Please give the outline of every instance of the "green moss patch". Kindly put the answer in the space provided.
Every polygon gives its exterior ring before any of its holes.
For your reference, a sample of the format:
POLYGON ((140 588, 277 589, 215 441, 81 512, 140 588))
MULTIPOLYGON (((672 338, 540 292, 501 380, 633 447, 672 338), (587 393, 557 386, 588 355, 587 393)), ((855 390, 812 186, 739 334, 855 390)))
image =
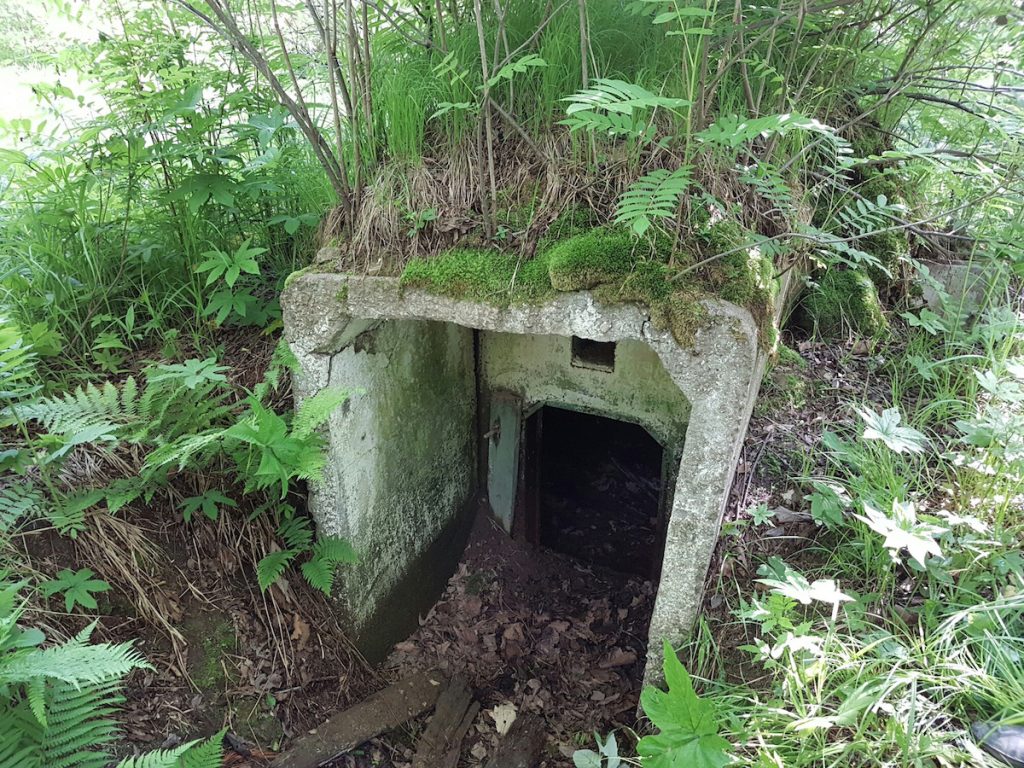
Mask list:
POLYGON ((223 689, 228 680, 224 661, 225 657, 234 652, 236 647, 235 629, 230 617, 207 613, 201 613, 188 618, 181 629, 189 645, 188 654, 188 672, 192 680, 201 691, 214 691, 223 689))
POLYGON ((802 300, 801 307, 806 316, 805 323, 815 332, 826 337, 842 337, 851 332, 864 336, 876 336, 889 327, 878 297, 877 288, 868 276, 858 271, 832 268, 825 272, 816 288, 808 292, 802 300))
POLYGON ((688 251, 672 254, 668 243, 658 241, 654 245, 638 241, 624 231, 610 228, 592 228, 557 241, 544 241, 533 259, 522 261, 511 255, 484 249, 455 249, 428 260, 412 260, 401 275, 401 284, 439 294, 502 306, 543 301, 560 292, 591 290, 600 301, 611 304, 628 302, 646 305, 657 328, 670 329, 680 345, 691 346, 698 330, 705 325, 709 316, 701 300, 714 296, 747 308, 757 320, 765 344, 772 325, 772 311, 777 285, 771 260, 750 249, 742 249, 704 264, 710 256, 736 249, 749 241, 749 233, 728 218, 706 228, 694 238, 688 251), (673 279, 681 269, 697 265, 680 279, 673 279))
POLYGON ((569 238, 554 246, 547 252, 550 282, 555 289, 561 291, 587 290, 602 284, 622 279, 630 273, 638 261, 634 253, 637 249, 637 243, 627 233, 593 230, 587 233, 569 238))
MULTIPOLYGON (((869 268, 868 274, 879 288, 884 288, 892 284, 902 262, 909 258, 910 248, 909 238, 905 228, 877 233, 862 239, 855 244, 859 249, 873 255, 881 262, 885 270, 875 267, 869 268)), ((880 197, 884 197, 889 204, 904 200, 904 194, 897 177, 892 174, 876 173, 867 178, 858 188, 858 194, 872 202, 877 202, 880 197)))
POLYGON ((428 260, 415 259, 409 262, 400 278, 402 286, 418 288, 437 294, 505 306, 511 303, 541 300, 553 294, 545 266, 534 260, 521 262, 514 257, 493 250, 479 249, 455 249, 428 260))

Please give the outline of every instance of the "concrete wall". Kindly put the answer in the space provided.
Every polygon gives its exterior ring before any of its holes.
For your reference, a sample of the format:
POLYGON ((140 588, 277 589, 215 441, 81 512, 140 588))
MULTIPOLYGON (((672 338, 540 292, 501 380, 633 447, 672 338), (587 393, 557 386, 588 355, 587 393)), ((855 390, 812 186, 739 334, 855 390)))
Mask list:
POLYGON ((475 492, 476 451, 474 426, 476 410, 472 331, 448 323, 414 320, 376 322, 349 339, 329 358, 326 385, 352 391, 352 399, 332 416, 328 425, 329 454, 324 479, 312 504, 320 530, 348 538, 360 556, 357 565, 339 570, 339 594, 348 621, 365 654, 376 656, 414 628, 417 615, 427 611, 442 590, 462 551, 468 519, 467 508, 475 492))
POLYGON ((568 406, 637 423, 644 427, 677 457, 681 451, 690 415, 690 403, 669 375, 658 356, 647 343, 629 339, 616 343, 614 371, 606 371, 572 365, 571 337, 547 335, 482 332, 480 336, 481 378, 486 391, 507 391, 521 396, 527 406, 546 403, 568 406))

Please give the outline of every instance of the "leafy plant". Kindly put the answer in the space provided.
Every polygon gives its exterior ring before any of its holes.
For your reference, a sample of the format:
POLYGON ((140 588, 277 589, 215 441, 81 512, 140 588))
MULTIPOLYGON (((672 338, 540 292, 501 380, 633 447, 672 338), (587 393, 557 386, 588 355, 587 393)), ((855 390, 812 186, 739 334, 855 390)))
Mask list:
POLYGON ((597 751, 587 749, 577 750, 573 753, 573 761, 575 768, 619 768, 623 763, 620 757, 617 741, 614 733, 610 733, 603 743, 599 734, 594 733, 594 737, 598 747, 597 751))
POLYGON ((891 513, 886 514, 865 504, 864 515, 855 516, 872 530, 884 537, 883 545, 892 553, 893 558, 898 560, 900 552, 904 549, 908 551, 912 560, 922 569, 926 566, 927 556, 942 557, 942 551, 935 538, 946 532, 945 528, 919 519, 913 502, 900 502, 894 500, 891 513))
POLYGON ((636 749, 646 765, 656 768, 721 768, 731 762, 729 742, 719 735, 720 727, 713 704, 697 696, 689 674, 670 645, 666 641, 663 645, 664 659, 664 674, 669 689, 665 691, 652 687, 645 688, 641 696, 641 705, 644 712, 658 730, 657 734, 642 736, 636 749))
POLYGON ((217 520, 223 507, 237 507, 237 502, 216 490, 209 490, 199 496, 195 496, 184 499, 181 510, 184 521, 189 523, 193 515, 200 511, 209 519, 215 521, 217 520))
POLYGON ((619 200, 616 210, 615 222, 628 226, 635 235, 644 236, 656 219, 668 219, 676 214, 682 196, 689 188, 692 182, 691 168, 684 166, 671 171, 664 169, 659 169, 648 174, 633 182, 619 200))
POLYGON ((71 612, 76 604, 90 610, 97 610, 97 602, 93 594, 110 591, 110 584, 105 581, 93 578, 94 574, 91 569, 86 568, 73 572, 63 568, 54 579, 42 582, 40 586, 43 594, 48 597, 58 593, 63 594, 66 611, 71 612))
POLYGON ((928 443, 927 437, 914 428, 901 425, 901 416, 897 408, 888 408, 878 414, 866 409, 858 409, 858 413, 866 425, 863 435, 865 440, 880 440, 890 449, 897 453, 920 453, 924 451, 928 443))

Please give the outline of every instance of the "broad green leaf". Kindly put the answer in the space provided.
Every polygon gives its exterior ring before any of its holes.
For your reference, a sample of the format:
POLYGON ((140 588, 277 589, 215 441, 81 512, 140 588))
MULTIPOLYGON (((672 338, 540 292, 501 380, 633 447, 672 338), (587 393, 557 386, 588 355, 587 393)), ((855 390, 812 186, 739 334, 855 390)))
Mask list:
POLYGON ((645 713, 659 730, 658 734, 643 736, 637 746, 637 752, 644 760, 642 765, 654 768, 722 768, 731 762, 729 742, 720 736, 717 718, 712 704, 696 695, 689 675, 667 641, 663 643, 664 669, 668 692, 652 687, 645 688, 641 696, 641 705, 645 713))
POLYGON ((880 440, 888 447, 896 453, 919 453, 923 452, 928 443, 927 437, 919 431, 910 427, 901 426, 901 416, 897 408, 884 409, 880 415, 863 408, 858 408, 857 411, 867 426, 862 436, 867 440, 880 440))
POLYGON ((56 578, 43 582, 40 586, 42 593, 49 597, 59 592, 63 595, 66 610, 70 613, 76 604, 90 610, 95 610, 98 605, 93 593, 100 593, 110 590, 110 585, 105 581, 93 578, 94 572, 87 568, 73 572, 68 569, 62 569, 56 578))

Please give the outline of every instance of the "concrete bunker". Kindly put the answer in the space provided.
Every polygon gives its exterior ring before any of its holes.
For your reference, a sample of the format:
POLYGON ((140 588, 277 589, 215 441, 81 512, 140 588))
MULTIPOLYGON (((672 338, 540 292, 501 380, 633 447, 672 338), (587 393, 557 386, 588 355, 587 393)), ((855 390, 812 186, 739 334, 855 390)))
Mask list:
POLYGON ((404 288, 397 279, 308 273, 294 278, 282 297, 287 338, 301 365, 295 389, 300 399, 327 387, 343 387, 354 396, 329 419, 326 477, 311 490, 310 507, 322 531, 348 537, 360 555, 359 563, 341 573, 338 599, 356 641, 370 658, 383 658, 392 644, 410 633, 441 592, 455 568, 479 504, 487 504, 495 520, 510 534, 598 565, 656 578, 657 594, 649 630, 651 658, 659 657, 661 639, 682 640, 695 619, 740 449, 766 358, 757 325, 747 310, 714 298, 702 300, 707 318, 690 346, 682 346, 669 330, 658 330, 645 307, 630 303, 603 303, 587 291, 564 293, 542 303, 501 307, 404 288), (602 492, 632 509, 592 506, 602 492), (585 487, 599 482, 624 485, 619 489, 585 487))

